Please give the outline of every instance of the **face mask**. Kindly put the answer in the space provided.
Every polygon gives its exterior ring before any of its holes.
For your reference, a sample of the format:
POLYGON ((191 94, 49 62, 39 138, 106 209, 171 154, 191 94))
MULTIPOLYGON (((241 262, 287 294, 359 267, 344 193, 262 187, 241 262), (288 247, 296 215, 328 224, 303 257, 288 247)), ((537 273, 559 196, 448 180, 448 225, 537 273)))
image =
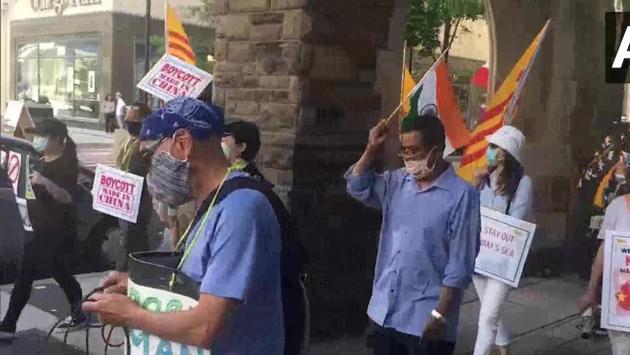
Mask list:
POLYGON ((227 159, 230 160, 231 149, 230 148, 226 143, 222 142, 221 141, 221 146, 224 154, 227 159))
POLYGON ((49 138, 44 136, 34 136, 33 143, 33 147, 37 152, 42 153, 45 149, 47 147, 49 138))
POLYGON ((192 194, 190 184, 190 164, 186 161, 175 159, 169 152, 162 151, 153 158, 147 180, 147 185, 152 196, 158 200, 163 202, 172 207, 181 206, 192 199, 192 194))
POLYGON ((626 182, 626 176, 623 174, 617 173, 613 176, 615 177, 615 181, 619 184, 625 184, 626 182))
POLYGON ((425 178, 430 175, 433 171, 435 167, 435 161, 431 167, 428 166, 428 161, 431 154, 435 150, 435 146, 424 159, 418 160, 404 160, 405 167, 408 173, 413 176, 417 180, 421 180, 425 178))
POLYGON ((495 167, 497 164, 497 157, 498 151, 497 149, 487 148, 486 153, 486 157, 488 162, 488 166, 491 167, 495 167))
POLYGON ((127 125, 127 129, 130 135, 133 136, 139 136, 142 127, 142 123, 136 122, 127 122, 126 125, 127 125))

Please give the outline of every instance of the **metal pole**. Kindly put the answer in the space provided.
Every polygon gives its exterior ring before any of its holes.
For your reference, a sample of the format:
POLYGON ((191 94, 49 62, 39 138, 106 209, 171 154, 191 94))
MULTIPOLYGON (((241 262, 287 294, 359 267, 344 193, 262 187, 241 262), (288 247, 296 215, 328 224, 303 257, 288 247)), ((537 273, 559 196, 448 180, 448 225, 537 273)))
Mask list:
MULTIPOLYGON (((145 0, 146 5, 145 22, 145 59, 144 66, 145 76, 150 69, 150 56, 151 52, 150 45, 150 38, 151 6, 151 0, 145 0)), ((143 92, 143 101, 148 104, 148 93, 143 92)))

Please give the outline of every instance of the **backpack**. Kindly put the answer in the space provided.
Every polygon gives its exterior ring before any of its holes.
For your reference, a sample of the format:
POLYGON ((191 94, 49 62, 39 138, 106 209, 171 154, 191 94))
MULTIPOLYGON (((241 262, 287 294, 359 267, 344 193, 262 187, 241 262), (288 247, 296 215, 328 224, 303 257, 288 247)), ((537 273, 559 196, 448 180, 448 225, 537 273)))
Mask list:
MULTIPOLYGON (((234 191, 241 189, 255 190, 263 194, 271 204, 279 223, 281 230, 281 285, 285 338, 284 355, 299 355, 308 343, 308 303, 306 291, 304 284, 305 277, 305 254, 303 246, 298 237, 298 230, 296 222, 279 198, 267 184, 249 177, 241 176, 226 180, 216 196, 215 205, 234 191)), ((206 211, 215 193, 211 193, 207 199, 203 202, 198 211, 206 211)), ((193 223, 197 223, 203 213, 198 213, 193 223)))

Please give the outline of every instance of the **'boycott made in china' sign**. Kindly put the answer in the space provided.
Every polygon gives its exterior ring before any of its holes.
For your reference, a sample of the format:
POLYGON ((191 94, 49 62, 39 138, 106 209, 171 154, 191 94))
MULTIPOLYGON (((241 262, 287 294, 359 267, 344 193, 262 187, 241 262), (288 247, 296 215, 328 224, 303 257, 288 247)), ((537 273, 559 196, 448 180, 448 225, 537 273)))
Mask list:
POLYGON ((481 207, 481 221, 480 250, 475 263, 475 272, 487 276, 514 287, 518 286, 523 269, 535 231, 536 225, 501 213, 488 208, 481 207))
POLYGON ((92 193, 93 197, 93 208, 98 211, 136 224, 143 185, 143 178, 114 168, 98 165, 96 171, 92 193))
POLYGON ((147 92, 165 101, 181 96, 198 97, 212 80, 212 75, 198 68, 175 57, 165 54, 142 79, 137 85, 138 88, 147 92))
POLYGON ((604 265, 602 289, 602 303, 601 324, 603 328, 626 332, 630 332, 630 233, 607 230, 604 244, 604 265))

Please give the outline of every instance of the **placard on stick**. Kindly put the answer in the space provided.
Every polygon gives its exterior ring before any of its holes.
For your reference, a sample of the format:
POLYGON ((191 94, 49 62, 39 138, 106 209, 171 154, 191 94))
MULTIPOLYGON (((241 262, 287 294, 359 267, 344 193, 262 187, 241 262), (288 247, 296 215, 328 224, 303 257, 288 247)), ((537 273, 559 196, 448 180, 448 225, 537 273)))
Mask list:
POLYGON ((27 108, 22 101, 11 100, 13 101, 8 101, 7 106, 4 117, 3 124, 14 129, 14 136, 21 138, 29 138, 30 135, 26 134, 25 129, 34 127, 34 123, 30 114, 27 108))
POLYGON ((93 198, 93 208, 98 211, 136 224, 143 186, 143 178, 139 176, 99 164, 96 169, 94 183, 92 192, 93 198))
POLYGON ((137 87, 165 101, 168 101, 176 97, 183 96, 198 97, 212 80, 213 75, 198 68, 175 57, 165 54, 138 83, 137 87))

